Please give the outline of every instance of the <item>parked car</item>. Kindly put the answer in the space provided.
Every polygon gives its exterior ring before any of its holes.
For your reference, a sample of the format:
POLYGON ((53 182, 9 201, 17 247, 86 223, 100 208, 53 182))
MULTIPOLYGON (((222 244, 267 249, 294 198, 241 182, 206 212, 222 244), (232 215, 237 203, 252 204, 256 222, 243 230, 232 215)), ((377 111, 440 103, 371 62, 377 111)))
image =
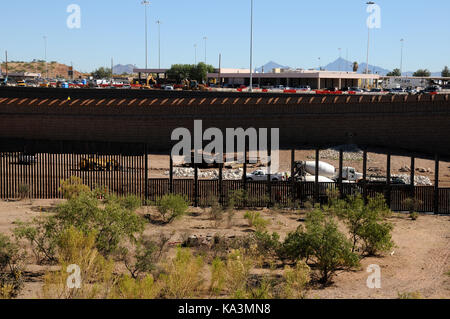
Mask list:
MULTIPOLYGON (((268 175, 267 176, 267 171, 264 169, 258 169, 251 173, 246 175, 246 180, 251 181, 267 181, 268 175)), ((275 173, 270 175, 271 181, 281 181, 285 179, 283 175, 279 173, 275 173)))
POLYGON ((435 85, 434 86, 430 86, 421 91, 422 94, 436 93, 441 91, 441 88, 439 86, 435 85))
POLYGON ((164 90, 174 90, 174 87, 171 85, 166 85, 165 87, 164 85, 164 90))
POLYGON ((300 86, 296 88, 294 88, 298 91, 302 91, 307 92, 311 91, 311 87, 309 86, 300 86))

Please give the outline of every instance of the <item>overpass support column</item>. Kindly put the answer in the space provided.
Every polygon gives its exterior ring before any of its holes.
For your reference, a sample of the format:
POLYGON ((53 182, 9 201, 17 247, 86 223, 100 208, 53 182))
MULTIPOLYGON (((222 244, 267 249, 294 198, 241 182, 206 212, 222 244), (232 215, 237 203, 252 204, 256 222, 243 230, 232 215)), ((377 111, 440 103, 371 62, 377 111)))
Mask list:
POLYGON ((387 155, 387 171, 386 182, 387 186, 386 201, 389 208, 391 207, 391 154, 390 151, 387 155))
POLYGON ((411 192, 411 198, 414 199, 415 197, 415 158, 413 155, 411 158, 411 172, 410 176, 411 182, 410 180, 411 192))
POLYGON ((342 88, 342 80, 340 77, 338 80, 338 90, 341 90, 342 88))
POLYGON ((170 165, 169 172, 169 193, 173 193, 173 161, 172 154, 170 154, 170 162, 169 167, 170 165))
POLYGON ((249 144, 245 143, 244 157, 243 172, 243 181, 244 195, 245 193, 244 200, 244 206, 245 208, 247 204, 245 199, 247 196, 247 163, 248 159, 247 154, 247 149, 248 145, 249 144))
POLYGON ((291 199, 294 204, 296 200, 295 187, 295 182, 294 178, 295 170, 295 149, 291 149, 291 199))
POLYGON ((436 154, 435 157, 435 175, 434 194, 434 212, 435 214, 439 214, 439 161, 440 163, 439 155, 436 154))
POLYGON ((367 204, 367 150, 364 149, 363 154, 363 197, 366 204, 367 204))
POLYGON ((315 160, 315 175, 314 194, 314 200, 317 204, 319 201, 319 164, 320 150, 318 149, 316 149, 315 160))
POLYGON ((194 207, 198 207, 198 167, 196 163, 194 165, 194 207))
POLYGON ((321 80, 319 77, 317 80, 317 89, 320 90, 321 88, 321 80))
POLYGON ((145 205, 147 205, 147 201, 149 197, 148 188, 148 182, 149 178, 148 171, 148 149, 147 144, 145 144, 144 149, 144 162, 145 160, 144 167, 145 170, 144 175, 145 180, 144 183, 145 190, 144 191, 145 201, 145 205))
POLYGON ((338 185, 341 199, 344 198, 343 189, 343 149, 340 149, 339 152, 339 174, 338 185))
POLYGON ((224 205, 223 194, 223 163, 219 163, 219 199, 218 197, 219 203, 220 205, 224 205))

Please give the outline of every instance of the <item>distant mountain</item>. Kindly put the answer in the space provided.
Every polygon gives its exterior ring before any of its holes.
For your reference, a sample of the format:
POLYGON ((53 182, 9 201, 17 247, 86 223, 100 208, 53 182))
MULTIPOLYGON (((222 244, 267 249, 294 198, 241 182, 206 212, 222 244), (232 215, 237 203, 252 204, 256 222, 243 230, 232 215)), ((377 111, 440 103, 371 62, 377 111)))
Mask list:
MULTIPOLYGON (((353 62, 351 61, 346 60, 342 58, 339 58, 333 62, 330 63, 324 67, 323 68, 328 71, 334 71, 353 72, 353 62)), ((369 64, 369 72, 373 74, 386 75, 390 70, 385 69, 381 67, 372 65, 369 64)), ((367 63, 359 63, 359 67, 357 73, 361 74, 365 72, 367 63)))
POLYGON ((288 66, 284 66, 277 63, 273 61, 270 61, 261 67, 256 69, 256 72, 262 73, 264 70, 264 73, 271 73, 274 68, 289 68, 288 66))
POLYGON ((124 73, 128 74, 132 74, 135 67, 134 65, 130 64, 124 65, 120 64, 113 66, 113 73, 115 74, 119 74, 119 75, 124 73))

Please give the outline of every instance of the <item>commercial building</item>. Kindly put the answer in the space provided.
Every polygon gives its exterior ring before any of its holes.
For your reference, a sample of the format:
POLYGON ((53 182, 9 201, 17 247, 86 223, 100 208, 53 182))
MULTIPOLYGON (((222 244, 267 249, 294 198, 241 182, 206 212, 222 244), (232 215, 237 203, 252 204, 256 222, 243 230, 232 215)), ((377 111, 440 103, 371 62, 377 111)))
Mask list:
MULTIPOLYGON (((355 72, 340 72, 312 70, 293 70, 273 69, 272 73, 253 73, 253 84, 261 87, 266 86, 273 86, 282 85, 288 87, 292 87, 309 86, 313 89, 341 88, 346 87, 356 87, 367 86, 374 87, 378 86, 380 78, 379 74, 359 74, 355 72)), ((249 70, 229 69, 219 69, 214 73, 207 73, 208 81, 215 79, 222 83, 222 85, 244 85, 248 86, 250 83, 250 74, 249 70)))

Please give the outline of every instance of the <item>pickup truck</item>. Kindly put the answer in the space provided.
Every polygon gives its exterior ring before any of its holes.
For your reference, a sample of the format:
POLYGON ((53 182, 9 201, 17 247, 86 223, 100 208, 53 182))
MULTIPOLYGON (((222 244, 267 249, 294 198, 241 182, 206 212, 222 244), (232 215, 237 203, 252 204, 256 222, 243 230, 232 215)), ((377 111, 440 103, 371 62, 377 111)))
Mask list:
MULTIPOLYGON (((268 176, 267 175, 267 171, 264 169, 258 169, 260 170, 255 170, 255 171, 246 175, 246 180, 249 181, 267 181, 268 176)), ((275 174, 271 174, 270 179, 271 177, 271 181, 281 181, 286 180, 285 176, 282 175, 284 174, 277 173, 273 173, 275 174)))

